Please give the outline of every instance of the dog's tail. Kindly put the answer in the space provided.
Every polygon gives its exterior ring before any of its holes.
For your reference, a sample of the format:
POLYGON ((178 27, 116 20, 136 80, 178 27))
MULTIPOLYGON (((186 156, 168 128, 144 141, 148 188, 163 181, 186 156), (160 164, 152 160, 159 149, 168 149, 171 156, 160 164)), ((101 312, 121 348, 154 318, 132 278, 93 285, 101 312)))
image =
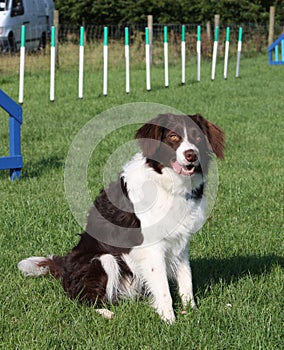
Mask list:
POLYGON ((40 257, 34 257, 34 256, 23 260, 18 263, 18 267, 21 272, 26 276, 38 277, 38 276, 51 274, 58 279, 62 277, 64 272, 63 265, 63 258, 58 256, 40 257))

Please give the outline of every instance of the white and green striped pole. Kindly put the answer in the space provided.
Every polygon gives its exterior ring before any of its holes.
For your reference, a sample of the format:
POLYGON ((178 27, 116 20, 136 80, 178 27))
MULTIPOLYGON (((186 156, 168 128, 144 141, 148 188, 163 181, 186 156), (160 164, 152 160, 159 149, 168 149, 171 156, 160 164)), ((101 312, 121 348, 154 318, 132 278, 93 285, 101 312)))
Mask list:
POLYGON ((201 65, 201 26, 199 26, 201 25, 197 26, 197 79, 198 83, 200 81, 201 65))
POLYGON ((80 28, 80 37, 79 56, 79 75, 78 92, 78 96, 81 100, 83 97, 83 85, 84 67, 84 28, 82 25, 80 28))
POLYGON ((218 42, 218 34, 219 30, 218 26, 216 26, 215 31, 214 41, 213 48, 212 65, 211 80, 214 80, 215 78, 216 62, 217 58, 218 42))
POLYGON ((236 74, 236 78, 239 78, 240 76, 240 62, 242 47, 242 27, 240 27, 239 30, 238 41, 237 58, 236 74))
POLYGON ((20 67, 19 86, 19 103, 21 104, 23 103, 24 91, 24 77, 25 59, 25 35, 26 29, 24 25, 22 25, 21 30, 21 38, 20 57, 20 67))
POLYGON ((225 49, 224 66, 224 79, 227 79, 228 73, 228 62, 229 54, 230 38, 230 29, 228 26, 226 29, 226 34, 225 49))
POLYGON ((103 59, 104 63, 103 67, 103 95, 106 96, 107 96, 107 92, 108 74, 108 27, 104 27, 104 44, 103 59))
POLYGON ((126 93, 128 94, 130 91, 130 58, 129 41, 129 30, 127 26, 125 29, 125 58, 126 76, 126 93))
POLYGON ((169 85, 169 78, 168 61, 168 30, 167 26, 164 26, 164 64, 165 82, 165 87, 167 88, 169 85))
POLYGON ((150 91, 151 89, 150 72, 150 51, 149 34, 149 29, 147 26, 145 29, 145 44, 146 62, 146 87, 147 91, 150 91))
POLYGON ((186 49, 185 32, 186 28, 185 25, 182 25, 182 29, 181 44, 181 57, 182 71, 181 84, 183 85, 185 84, 186 76, 186 71, 185 67, 186 61, 186 49))
POLYGON ((55 37, 56 29, 53 25, 51 28, 51 39, 50 58, 50 101, 53 102, 54 100, 55 82, 55 63, 56 59, 55 42, 55 37))

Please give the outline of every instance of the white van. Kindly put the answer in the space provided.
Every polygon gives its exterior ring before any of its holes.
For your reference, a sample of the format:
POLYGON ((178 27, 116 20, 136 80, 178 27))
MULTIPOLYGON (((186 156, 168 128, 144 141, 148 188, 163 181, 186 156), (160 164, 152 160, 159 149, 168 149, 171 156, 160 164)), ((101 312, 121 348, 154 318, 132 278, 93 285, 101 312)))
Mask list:
POLYGON ((26 38, 25 45, 28 50, 33 50, 38 48, 45 47, 50 30, 53 23, 54 5, 53 0, 0 0, 0 51, 16 51, 20 49, 21 35, 21 26, 26 25, 26 38))

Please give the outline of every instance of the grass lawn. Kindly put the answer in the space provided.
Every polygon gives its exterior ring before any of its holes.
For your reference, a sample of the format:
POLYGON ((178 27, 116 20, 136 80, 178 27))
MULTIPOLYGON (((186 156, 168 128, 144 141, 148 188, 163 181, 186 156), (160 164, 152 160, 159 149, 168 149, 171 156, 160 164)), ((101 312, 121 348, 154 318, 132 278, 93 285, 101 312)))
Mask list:
MULTIPOLYGON (((55 103, 49 103, 49 75, 45 72, 26 73, 22 133, 22 149, 24 164, 21 181, 11 183, 8 171, 0 171, 0 273, 2 277, 0 285, 1 310, 0 321, 0 349, 140 349, 146 350, 169 349, 261 349, 270 350, 283 349, 283 264, 284 260, 283 231, 283 158, 284 66, 268 66, 267 56, 241 59, 241 79, 234 79, 235 61, 230 60, 228 81, 222 79, 223 63, 218 62, 215 82, 210 81, 211 64, 203 61, 201 83, 195 83, 195 62, 189 62, 187 68, 187 84, 180 86, 180 67, 170 66, 170 88, 163 88, 163 66, 157 66, 152 69, 152 92, 145 92, 145 67, 131 71, 131 94, 125 95, 124 70, 109 71, 109 92, 107 97, 102 96, 102 72, 96 71, 85 72, 84 100, 77 99, 77 71, 59 70, 56 75, 55 103), (154 102, 170 106, 189 114, 199 112, 225 130, 227 142, 225 160, 218 162, 219 176, 218 196, 210 218, 200 233, 195 235, 190 246, 191 261, 198 311, 181 315, 182 308, 178 298, 174 298, 177 320, 173 327, 163 323, 149 306, 147 300, 122 302, 117 306, 110 306, 116 317, 107 321, 95 313, 93 308, 68 300, 59 282, 51 278, 24 278, 17 269, 18 261, 30 255, 63 254, 77 242, 80 228, 69 209, 64 190, 64 166, 70 145, 77 132, 96 115, 110 108, 132 102, 154 102)), ((114 133, 97 154, 89 173, 91 192, 95 197, 102 185, 101 170, 105 160, 118 144, 133 139, 133 128, 124 128, 117 137, 114 133)), ((18 76, 1 74, 0 87, 13 98, 18 100, 18 76)), ((8 154, 7 115, 0 110, 0 157, 8 154)))

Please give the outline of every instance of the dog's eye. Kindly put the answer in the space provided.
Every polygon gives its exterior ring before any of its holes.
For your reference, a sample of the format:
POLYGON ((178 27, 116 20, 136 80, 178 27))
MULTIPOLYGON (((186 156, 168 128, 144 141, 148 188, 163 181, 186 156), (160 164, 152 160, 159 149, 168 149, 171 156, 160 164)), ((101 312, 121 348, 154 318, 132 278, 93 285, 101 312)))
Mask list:
POLYGON ((180 140, 180 137, 176 134, 170 134, 169 137, 171 141, 176 142, 180 140))

